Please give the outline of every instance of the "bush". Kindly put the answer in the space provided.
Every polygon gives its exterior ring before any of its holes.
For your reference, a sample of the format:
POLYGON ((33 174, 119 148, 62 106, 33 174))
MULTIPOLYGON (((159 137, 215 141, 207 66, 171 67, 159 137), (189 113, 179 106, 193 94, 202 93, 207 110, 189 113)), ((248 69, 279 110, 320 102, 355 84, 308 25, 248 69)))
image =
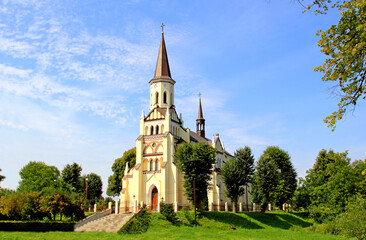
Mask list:
POLYGON ((25 205, 27 200, 26 195, 21 193, 19 194, 10 195, 6 196, 2 196, 0 199, 0 214, 2 214, 4 219, 19 220, 22 218, 21 212, 25 205))
POLYGON ((22 219, 25 220, 43 220, 43 218, 47 216, 47 212, 43 211, 41 204, 42 204, 41 198, 42 199, 39 195, 34 193, 31 193, 26 196, 26 202, 22 210, 21 211, 22 219))
POLYGON ((325 204, 320 204, 322 205, 314 206, 310 206, 309 209, 309 217, 310 217, 316 221, 317 223, 321 223, 333 220, 337 215, 340 212, 330 206, 325 204))
POLYGON ((129 220, 118 232, 120 234, 132 234, 143 233, 147 231, 151 220, 151 214, 147 212, 146 206, 139 211, 139 212, 132 216, 129 220))
POLYGON ((173 206, 174 205, 170 204, 161 203, 160 206, 160 213, 164 216, 165 216, 167 220, 171 222, 173 225, 178 224, 179 221, 177 216, 175 212, 174 211, 173 206))
POLYGON ((359 196, 358 196, 355 201, 349 203, 346 208, 346 211, 337 216, 335 219, 328 224, 328 228, 330 233, 336 234, 340 234, 351 237, 355 237, 359 239, 366 239, 366 200, 359 196))

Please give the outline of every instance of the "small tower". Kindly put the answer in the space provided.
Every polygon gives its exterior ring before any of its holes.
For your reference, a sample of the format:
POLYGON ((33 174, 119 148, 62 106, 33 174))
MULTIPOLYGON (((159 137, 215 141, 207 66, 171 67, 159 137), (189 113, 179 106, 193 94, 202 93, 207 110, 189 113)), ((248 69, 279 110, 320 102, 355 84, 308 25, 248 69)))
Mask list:
POLYGON ((199 92, 199 106, 198 117, 196 121, 196 131, 198 135, 204 138, 205 138, 205 119, 203 117, 201 101, 201 95, 199 92))

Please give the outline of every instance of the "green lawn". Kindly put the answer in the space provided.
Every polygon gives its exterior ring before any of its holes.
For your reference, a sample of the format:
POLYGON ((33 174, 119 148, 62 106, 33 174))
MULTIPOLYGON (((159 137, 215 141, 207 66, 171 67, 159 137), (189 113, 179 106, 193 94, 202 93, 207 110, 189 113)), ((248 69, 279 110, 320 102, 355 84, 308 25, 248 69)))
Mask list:
POLYGON ((327 235, 304 230, 312 224, 309 219, 301 215, 279 212, 274 212, 262 214, 260 213, 240 213, 236 214, 225 212, 207 213, 200 221, 200 225, 196 228, 189 226, 174 226, 163 218, 160 214, 153 214, 153 218, 148 232, 140 235, 119 235, 115 233, 89 233, 57 232, 36 233, 28 232, 0 232, 0 239, 75 239, 79 240, 86 239, 174 239, 269 239, 294 239, 299 240, 304 239, 348 239, 339 236, 327 235), (297 228, 299 231, 292 230, 297 228))

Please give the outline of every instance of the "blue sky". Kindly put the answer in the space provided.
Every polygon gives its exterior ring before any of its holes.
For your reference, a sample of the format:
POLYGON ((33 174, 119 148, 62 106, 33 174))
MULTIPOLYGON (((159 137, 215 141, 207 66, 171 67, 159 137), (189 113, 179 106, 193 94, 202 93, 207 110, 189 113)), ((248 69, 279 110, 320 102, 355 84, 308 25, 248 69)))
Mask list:
POLYGON ((246 1, 153 1, 149 0, 113 1, 85 1, 1 0, 0 5, 0 167, 6 178, 1 187, 17 188, 20 169, 30 161, 43 161, 62 170, 66 164, 74 162, 81 164, 84 173, 95 172, 102 177, 105 191, 113 162, 126 150, 134 146, 139 133, 139 120, 142 110, 149 111, 149 80, 153 77, 161 34, 160 24, 164 22, 165 37, 171 70, 175 85, 177 111, 183 114, 184 126, 194 130, 198 107, 198 92, 202 93, 203 114, 206 119, 206 135, 210 138, 218 132, 230 152, 246 145, 250 146, 257 160, 268 145, 276 145, 289 152, 299 176, 304 176, 307 169, 311 168, 319 151, 324 148, 339 152, 348 150, 352 160, 365 159, 366 143, 363 130, 366 117, 364 100, 338 124, 334 133, 321 120, 335 110, 338 98, 331 91, 332 84, 321 81, 321 74, 312 71, 325 60, 317 45, 316 30, 327 28, 338 21, 339 15, 336 11, 324 16, 315 16, 310 13, 302 13, 302 7, 295 1, 246 1))

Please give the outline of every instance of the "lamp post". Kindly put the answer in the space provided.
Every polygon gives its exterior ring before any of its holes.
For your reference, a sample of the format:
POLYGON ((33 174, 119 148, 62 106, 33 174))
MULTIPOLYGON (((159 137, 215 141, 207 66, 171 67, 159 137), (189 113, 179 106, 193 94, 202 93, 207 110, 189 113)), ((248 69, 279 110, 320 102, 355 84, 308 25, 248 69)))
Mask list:
POLYGON ((87 193, 88 189, 89 175, 87 175, 85 179, 86 184, 85 197, 86 202, 87 200, 87 193))

